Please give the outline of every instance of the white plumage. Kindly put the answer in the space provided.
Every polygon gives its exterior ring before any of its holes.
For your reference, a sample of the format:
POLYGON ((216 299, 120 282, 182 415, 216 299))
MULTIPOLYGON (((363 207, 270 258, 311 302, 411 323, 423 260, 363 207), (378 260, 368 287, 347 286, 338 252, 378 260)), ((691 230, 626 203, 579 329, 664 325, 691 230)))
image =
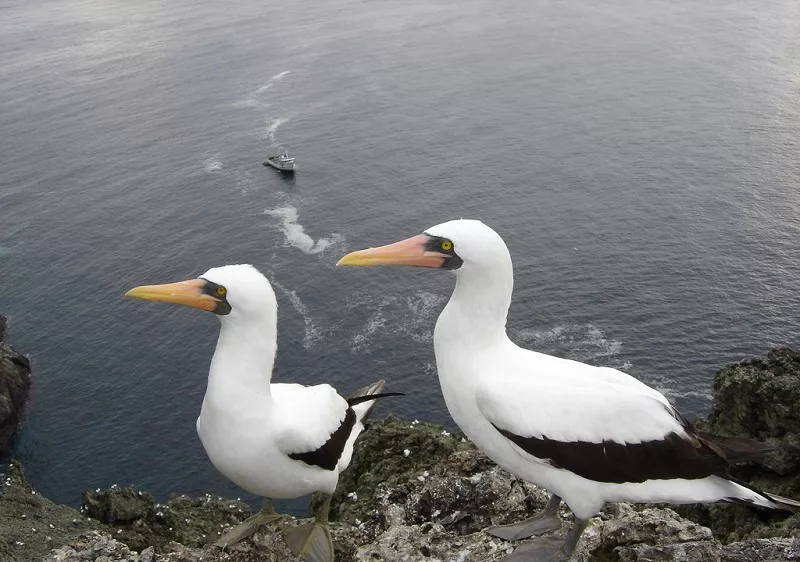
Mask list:
POLYGON ((383 385, 383 380, 359 390, 347 400, 328 384, 309 386, 271 382, 277 343, 277 303, 271 283, 251 265, 232 265, 210 269, 198 279, 167 285, 139 287, 127 293, 134 297, 178 303, 216 312, 222 325, 209 372, 207 387, 196 428, 207 455, 217 470, 240 487, 266 499, 262 511, 222 537, 217 544, 224 547, 253 533, 258 525, 280 518, 272 509, 271 499, 295 498, 319 491, 328 495, 314 525, 287 530, 287 542, 294 552, 310 561, 329 562, 333 560, 333 550, 327 526, 327 510, 340 473, 350 462, 355 440, 363 428, 363 422, 383 385))
POLYGON ((558 358, 520 348, 506 334, 506 320, 513 289, 513 269, 510 255, 502 238, 489 227, 476 220, 454 220, 428 229, 424 234, 397 243, 348 254, 339 261, 339 265, 410 265, 455 270, 456 284, 452 295, 437 321, 433 337, 439 380, 449 413, 462 430, 484 453, 512 474, 550 490, 555 495, 545 512, 519 524, 493 528, 489 532, 508 539, 524 538, 559 528, 556 510, 561 497, 577 517, 565 544, 556 549, 544 543, 517 550, 508 560, 560 561, 569 559, 587 522, 605 503, 621 501, 686 503, 722 501, 740 501, 774 509, 797 509, 798 503, 754 490, 725 478, 727 463, 723 449, 707 439, 699 437, 662 394, 621 371, 558 358))

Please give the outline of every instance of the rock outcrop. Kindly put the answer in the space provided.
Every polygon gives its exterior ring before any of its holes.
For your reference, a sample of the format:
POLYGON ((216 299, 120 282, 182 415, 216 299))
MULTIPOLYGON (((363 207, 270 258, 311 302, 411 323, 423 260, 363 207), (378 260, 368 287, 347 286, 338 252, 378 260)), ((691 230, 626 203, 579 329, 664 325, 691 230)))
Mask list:
MULTIPOLYGON (((800 498, 800 351, 784 348, 771 350, 764 358, 748 359, 722 368, 714 376, 712 412, 707 420, 700 420, 695 424, 715 434, 745 437, 768 442, 776 446, 776 450, 763 461, 732 467, 731 474, 750 483, 762 490, 791 498, 800 498)), ((681 514, 711 528, 715 536, 724 542, 729 542, 755 538, 782 537, 800 537, 800 513, 787 518, 784 514, 727 504, 683 506, 676 508, 681 514)))
POLYGON ((28 562, 40 560, 52 549, 75 540, 83 533, 91 530, 110 531, 105 526, 88 518, 70 507, 55 504, 29 487, 25 480, 20 466, 16 463, 12 462, 0 481, 0 559, 4 562, 28 562))
POLYGON ((30 364, 27 358, 2 342, 5 334, 6 319, 0 315, 0 455, 7 453, 9 449, 13 438, 21 422, 25 406, 28 398, 31 382, 30 364))
MULTIPOLYGON (((495 562, 524 543, 507 543, 481 532, 485 526, 521 520, 545 506, 547 493, 500 470, 466 440, 435 425, 389 418, 369 423, 332 504, 332 530, 337 562, 495 562)), ((223 552, 209 544, 227 529, 250 515, 249 505, 208 495, 202 498, 174 497, 163 503, 135 488, 118 488, 84 493, 82 513, 67 507, 54 505, 28 488, 17 465, 11 465, 0 501, 0 560, 66 562, 284 562, 294 560, 281 538, 280 527, 298 523, 290 517, 223 552)), ((572 562, 780 562, 800 559, 800 538, 796 538, 796 517, 724 505, 669 507, 620 504, 609 506, 590 522, 572 562)), ((764 465, 749 464, 736 468, 737 474, 778 493, 798 497, 792 490, 797 486, 796 439, 800 432, 788 407, 800 383, 800 353, 777 349, 765 359, 747 361, 722 369, 716 376, 714 412, 702 425, 710 431, 767 439, 780 447, 764 465)), ((562 509, 563 527, 555 536, 563 535, 571 523, 569 512, 562 509)), ((311 508, 315 509, 319 499, 314 497, 311 508)))
MULTIPOLYGON (((467 442, 437 426, 389 418, 371 423, 364 435, 373 451, 356 460, 350 469, 351 488, 337 496, 333 534, 338 562, 438 562, 497 561, 518 546, 481 533, 482 527, 519 520, 542 508, 548 494, 499 469, 467 442)), ((84 493, 83 513, 47 502, 27 486, 17 465, 12 465, 0 503, 1 559, 16 562, 35 560, 54 562, 102 561, 109 562, 282 562, 294 560, 281 539, 280 525, 296 525, 292 518, 259 532, 255 537, 223 552, 209 545, 223 530, 250 515, 250 508, 245 503, 208 496, 200 498, 174 497, 160 505, 149 494, 129 487, 84 493)), ((574 562, 713 561, 726 562, 799 560, 800 538, 756 539, 724 545, 714 538, 709 528, 683 518, 671 509, 620 504, 609 507, 592 521, 583 538, 574 562)), ((570 523, 567 511, 563 511, 564 533, 570 523)))

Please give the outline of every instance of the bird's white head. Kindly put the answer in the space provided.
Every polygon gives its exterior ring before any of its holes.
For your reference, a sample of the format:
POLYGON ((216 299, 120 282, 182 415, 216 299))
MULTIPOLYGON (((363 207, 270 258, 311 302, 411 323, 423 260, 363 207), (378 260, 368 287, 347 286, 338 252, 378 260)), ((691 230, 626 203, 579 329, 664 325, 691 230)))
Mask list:
POLYGON ((497 232, 479 220, 469 219, 458 219, 439 224, 426 230, 424 234, 431 237, 438 243, 440 250, 450 249, 446 253, 462 262, 456 271, 467 271, 481 269, 503 267, 510 263, 510 254, 504 241, 497 232))
POLYGON ((274 322, 277 316, 277 304, 275 294, 268 279, 253 266, 248 264, 238 264, 212 268, 196 279, 161 285, 139 286, 125 294, 138 299, 176 303, 213 312, 224 322, 237 319, 245 320, 249 323, 274 322))
POLYGON ((230 318, 257 319, 267 316, 271 318, 276 316, 277 304, 275 294, 270 282, 260 271, 250 264, 238 264, 218 267, 210 269, 200 276, 215 288, 216 293, 221 286, 224 292, 224 299, 230 310, 225 316, 230 318))
POLYGON ((493 336, 505 336, 505 325, 513 288, 513 267, 508 249, 502 238, 492 229, 478 220, 462 219, 449 221, 429 228, 422 234, 389 245, 353 252, 342 257, 336 265, 372 266, 377 265, 403 265, 453 270, 457 278, 456 287, 449 303, 437 322, 437 333, 449 308, 448 321, 458 328, 451 331, 460 334, 462 344, 466 333, 474 335, 476 341, 489 341, 493 336))
POLYGON ((459 219, 442 223, 425 230, 423 234, 398 242, 384 246, 353 252, 340 259, 337 265, 369 266, 374 265, 405 265, 453 270, 459 275, 463 273, 500 271, 504 274, 510 269, 511 261, 510 254, 504 241, 494 230, 480 221, 469 219, 459 219))

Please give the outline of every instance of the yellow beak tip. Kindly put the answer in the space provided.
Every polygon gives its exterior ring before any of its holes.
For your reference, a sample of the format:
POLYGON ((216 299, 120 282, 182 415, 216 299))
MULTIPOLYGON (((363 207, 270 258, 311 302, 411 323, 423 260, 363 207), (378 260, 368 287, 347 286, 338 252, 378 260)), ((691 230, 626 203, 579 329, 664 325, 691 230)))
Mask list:
POLYGON ((357 265, 357 258, 354 257, 352 253, 344 256, 337 261, 336 266, 340 266, 357 265))

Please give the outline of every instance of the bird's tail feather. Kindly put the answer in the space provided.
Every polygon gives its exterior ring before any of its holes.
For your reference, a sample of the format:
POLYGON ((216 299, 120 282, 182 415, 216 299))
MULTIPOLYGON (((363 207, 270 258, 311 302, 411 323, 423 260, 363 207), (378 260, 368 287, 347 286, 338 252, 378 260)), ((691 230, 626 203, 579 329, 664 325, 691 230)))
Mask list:
POLYGON ((715 445, 724 455, 728 462, 733 464, 758 461, 762 461, 772 453, 780 448, 773 444, 740 437, 716 435, 702 431, 696 431, 695 434, 707 443, 715 445))
POLYGON ((346 397, 347 402, 356 414, 358 420, 362 421, 369 417, 376 403, 377 399, 390 396, 400 396, 404 393, 381 393, 385 386, 385 380, 382 379, 371 384, 356 390, 346 397))
POLYGON ((744 489, 745 494, 738 497, 730 497, 724 498, 725 501, 750 505, 756 505, 772 509, 795 513, 800 512, 800 501, 761 491, 745 482, 727 475, 726 479, 744 489))
POLYGON ((798 501, 773 494, 769 493, 762 493, 771 500, 778 505, 779 508, 785 511, 789 511, 795 513, 800 512, 800 501, 798 501))

